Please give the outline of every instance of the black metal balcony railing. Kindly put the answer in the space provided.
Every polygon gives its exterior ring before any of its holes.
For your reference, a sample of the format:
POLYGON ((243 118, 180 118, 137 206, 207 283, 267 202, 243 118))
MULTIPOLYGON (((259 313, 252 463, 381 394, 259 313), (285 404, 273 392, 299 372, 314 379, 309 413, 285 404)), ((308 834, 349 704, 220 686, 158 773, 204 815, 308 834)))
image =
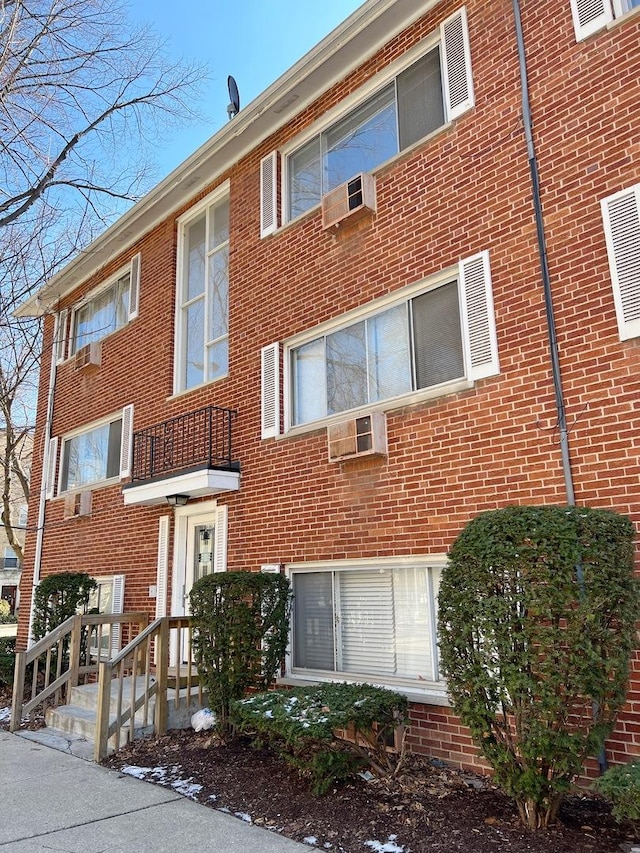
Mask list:
POLYGON ((133 440, 133 458, 132 481, 147 480, 157 476, 203 465, 212 468, 235 470, 238 466, 232 460, 232 421, 236 414, 234 410, 208 406, 191 413, 179 416, 134 433, 133 440))

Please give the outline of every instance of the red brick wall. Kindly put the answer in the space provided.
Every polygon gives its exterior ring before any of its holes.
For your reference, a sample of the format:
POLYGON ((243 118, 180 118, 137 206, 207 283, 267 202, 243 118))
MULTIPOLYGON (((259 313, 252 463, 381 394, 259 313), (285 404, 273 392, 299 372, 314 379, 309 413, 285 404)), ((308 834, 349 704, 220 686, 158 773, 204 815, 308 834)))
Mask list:
MULTIPOLYGON (((233 439, 242 467, 240 492, 218 497, 229 506, 228 568, 256 570, 265 563, 445 552, 464 524, 480 511, 516 503, 563 503, 566 499, 558 440, 547 331, 526 150, 522 129, 518 68, 512 15, 499 0, 468 0, 476 107, 423 145, 404 153, 377 173, 378 213, 374 218, 335 233, 323 231, 318 209, 267 239, 259 239, 259 162, 428 33, 460 4, 446 1, 327 93, 218 181, 231 178, 230 324, 229 378, 172 398, 176 236, 175 216, 161 224, 63 303, 66 308, 139 251, 143 252, 139 318, 103 342, 103 366, 92 376, 78 376, 69 362, 58 369, 53 428, 56 436, 135 402, 136 430, 209 403, 238 410, 233 439), (324 428, 279 440, 260 441, 260 349, 437 272, 485 248, 490 250, 501 373, 463 392, 388 412, 389 458, 329 464, 324 428)), ((619 342, 600 209, 600 199, 639 181, 640 130, 633 117, 638 101, 640 15, 576 45, 568 0, 525 0, 522 5, 551 280, 577 502, 624 512, 640 523, 640 340, 619 342)), ((63 521, 63 500, 47 501, 42 571, 86 570, 97 576, 126 571, 125 608, 155 610, 147 588, 156 581, 157 519, 167 508, 124 507, 119 485, 95 490, 92 518, 63 521)), ((470 767, 479 767, 470 738, 447 709, 414 706, 413 748, 470 767)), ((640 665, 636 658, 633 690, 608 749, 616 761, 640 753, 640 665)), ((47 320, 34 469, 34 495, 38 489, 52 320, 47 320)), ((28 537, 20 639, 25 640, 35 536, 28 537)))

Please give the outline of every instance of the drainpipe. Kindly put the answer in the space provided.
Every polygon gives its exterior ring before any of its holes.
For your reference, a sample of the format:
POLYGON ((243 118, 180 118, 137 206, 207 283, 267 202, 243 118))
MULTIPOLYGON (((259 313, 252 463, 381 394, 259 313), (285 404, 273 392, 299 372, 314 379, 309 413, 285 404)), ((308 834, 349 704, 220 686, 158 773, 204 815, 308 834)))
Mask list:
MULTIPOLYGON (((550 348, 552 373, 553 379, 564 481, 568 505, 575 506, 575 497, 569 452, 569 444, 560 368, 550 280, 540 194, 539 173, 533 138, 526 59, 519 0, 512 0, 514 13, 521 86, 522 115, 531 179, 538 247, 543 286, 547 326, 550 348)), ((601 775, 608 768, 604 745, 597 759, 601 775)), ((582 594, 584 594, 584 573, 582 565, 578 564, 576 568, 577 579, 582 594)), ((595 718, 599 710, 598 703, 593 702, 593 713, 595 718)))
MULTIPOLYGON (((40 573, 42 557, 46 504, 47 480, 49 465, 50 443, 53 414, 53 405, 55 388, 57 343, 55 334, 52 342, 46 417, 44 432, 44 442, 36 533, 36 539, 29 624, 28 633, 28 648, 33 644, 34 599, 35 591, 40 581, 40 573)), ((59 328, 59 323, 56 318, 56 328, 59 328)))

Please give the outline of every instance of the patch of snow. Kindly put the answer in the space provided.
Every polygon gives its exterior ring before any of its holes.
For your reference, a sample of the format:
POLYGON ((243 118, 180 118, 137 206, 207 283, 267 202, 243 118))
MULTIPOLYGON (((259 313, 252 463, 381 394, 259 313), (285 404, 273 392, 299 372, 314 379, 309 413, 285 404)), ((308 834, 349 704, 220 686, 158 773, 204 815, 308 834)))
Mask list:
POLYGON ((314 836, 309 836, 304 838, 303 837, 303 842, 310 845, 317 845, 317 838, 314 836))
POLYGON ((10 707, 6 707, 4 708, 0 708, 0 722, 3 722, 9 720, 11 716, 11 709, 10 707))
POLYGON ((251 824, 252 823, 252 819, 250 815, 246 813, 240 812, 234 812, 235 816, 246 822, 251 824))
POLYGON ((404 849, 404 846, 399 846, 394 843, 398 836, 394 835, 390 835, 388 841, 384 844, 376 840, 370 840, 365 842, 365 846, 369 847, 377 853, 403 853, 404 849))
POLYGON ((125 774, 132 776, 139 779, 143 779, 149 774, 153 772, 153 768, 149 767, 143 767, 132 765, 125 765, 119 771, 125 774))
POLYGON ((217 795, 215 794, 211 794, 208 799, 213 801, 217 799, 217 795))
POLYGON ((193 783, 191 779, 178 779, 171 782, 171 787, 175 789, 180 794, 191 799, 195 799, 197 793, 201 791, 203 787, 202 785, 193 783))

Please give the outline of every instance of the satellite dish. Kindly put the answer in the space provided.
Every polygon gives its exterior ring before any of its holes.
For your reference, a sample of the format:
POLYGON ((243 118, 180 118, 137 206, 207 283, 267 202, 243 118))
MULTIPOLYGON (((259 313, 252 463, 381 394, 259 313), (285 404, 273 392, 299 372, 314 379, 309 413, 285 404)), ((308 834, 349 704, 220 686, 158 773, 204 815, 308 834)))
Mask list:
POLYGON ((239 112, 240 104, 238 88, 235 79, 230 74, 228 77, 228 89, 230 102, 227 108, 228 117, 231 119, 239 112))

